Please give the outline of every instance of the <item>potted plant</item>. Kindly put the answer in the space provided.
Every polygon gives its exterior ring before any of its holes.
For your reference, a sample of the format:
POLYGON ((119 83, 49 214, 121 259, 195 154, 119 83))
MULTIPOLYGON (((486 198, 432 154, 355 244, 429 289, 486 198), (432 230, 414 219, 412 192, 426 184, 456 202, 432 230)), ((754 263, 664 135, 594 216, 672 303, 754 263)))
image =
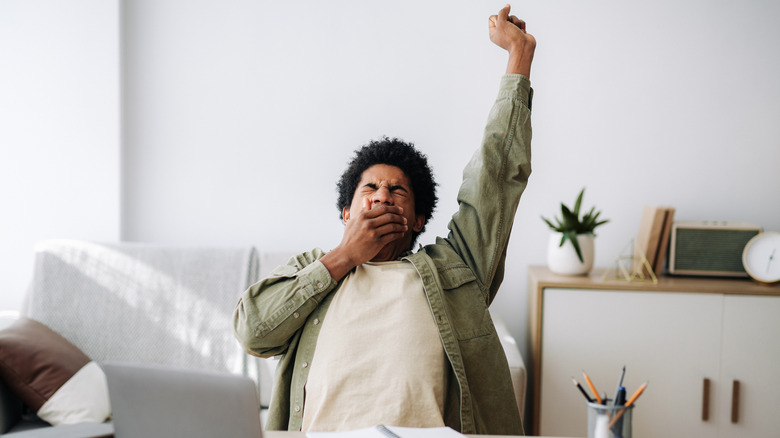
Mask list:
POLYGON ((543 221, 555 232, 550 237, 548 244, 548 267, 553 272, 568 275, 578 275, 587 274, 592 268, 594 256, 594 232, 595 228, 608 222, 608 220, 598 220, 601 213, 593 207, 580 218, 580 209, 585 188, 579 193, 572 210, 561 202, 561 218, 555 217, 555 223, 542 216, 543 221))

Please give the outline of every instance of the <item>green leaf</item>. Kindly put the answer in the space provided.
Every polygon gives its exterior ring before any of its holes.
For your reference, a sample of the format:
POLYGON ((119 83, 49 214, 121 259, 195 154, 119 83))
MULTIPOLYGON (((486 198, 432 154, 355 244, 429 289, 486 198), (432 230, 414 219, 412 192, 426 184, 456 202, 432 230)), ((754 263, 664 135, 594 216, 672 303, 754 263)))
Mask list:
POLYGON ((542 216, 542 220, 552 229, 558 231, 559 231, 559 227, 556 226, 549 221, 549 220, 542 216))
POLYGON ((562 212, 564 223, 564 230, 569 231, 576 231, 579 221, 576 215, 569 210, 565 205, 561 204, 562 212))
MULTIPOLYGON (((570 209, 563 203, 561 203, 561 218, 554 217, 555 223, 542 216, 542 220, 553 230, 562 233, 566 232, 573 233, 572 235, 593 233, 595 228, 610 221, 608 220, 597 221, 601 213, 594 205, 581 219, 579 213, 584 195, 585 187, 583 187, 579 193, 574 205, 574 209, 570 209)), ((576 239, 572 239, 573 244, 578 246, 576 243, 576 239)), ((561 246, 566 239, 565 235, 562 241, 561 246)))
POLYGON ((580 261, 580 262, 584 263, 583 257, 581 251, 577 237, 576 233, 572 233, 566 232, 565 235, 571 241, 577 255, 580 261))
POLYGON ((579 212, 585 188, 583 188, 579 194, 576 200, 573 212, 577 216, 579 216, 579 212))
POLYGON ((594 211, 595 207, 593 207, 588 214, 583 217, 582 225, 581 230, 582 233, 587 233, 592 232, 595 226, 594 225, 596 219, 601 212, 597 212, 594 216, 594 211))

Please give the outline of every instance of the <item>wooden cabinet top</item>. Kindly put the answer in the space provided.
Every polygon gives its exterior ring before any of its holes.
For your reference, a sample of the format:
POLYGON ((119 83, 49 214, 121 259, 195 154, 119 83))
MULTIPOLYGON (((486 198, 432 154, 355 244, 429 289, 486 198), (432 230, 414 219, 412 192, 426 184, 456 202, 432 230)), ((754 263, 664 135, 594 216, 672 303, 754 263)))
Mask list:
POLYGON ((560 275, 550 272, 548 268, 543 266, 530 266, 529 271, 529 280, 532 285, 531 291, 539 291, 544 288, 564 288, 614 290, 624 290, 670 292, 713 293, 757 295, 775 295, 780 296, 780 284, 767 285, 756 282, 750 279, 718 278, 712 277, 694 277, 660 276, 656 285, 650 281, 627 281, 620 279, 604 278, 605 269, 594 269, 589 275, 572 276, 560 275))

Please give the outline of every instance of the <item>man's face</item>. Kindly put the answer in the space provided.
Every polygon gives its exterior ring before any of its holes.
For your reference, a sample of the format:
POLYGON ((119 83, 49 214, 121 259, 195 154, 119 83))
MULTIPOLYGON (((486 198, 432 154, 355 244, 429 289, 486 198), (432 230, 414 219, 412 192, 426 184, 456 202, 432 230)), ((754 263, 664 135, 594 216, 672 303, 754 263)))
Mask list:
POLYGON ((368 206, 372 209, 381 205, 391 205, 403 207, 403 216, 406 217, 409 228, 403 237, 387 244, 372 261, 381 261, 394 260, 397 256, 411 248, 412 236, 413 232, 417 233, 423 228, 426 219, 424 215, 418 215, 415 211, 415 200, 409 179, 399 167, 383 164, 377 164, 370 167, 363 172, 354 194, 351 205, 343 210, 343 218, 348 221, 351 213, 358 213, 368 206))

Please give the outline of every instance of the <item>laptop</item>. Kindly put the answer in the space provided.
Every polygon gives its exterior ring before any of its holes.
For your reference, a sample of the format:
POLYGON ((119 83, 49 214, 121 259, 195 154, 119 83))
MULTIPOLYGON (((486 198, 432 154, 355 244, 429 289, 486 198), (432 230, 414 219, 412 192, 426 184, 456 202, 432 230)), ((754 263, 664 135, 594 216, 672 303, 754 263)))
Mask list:
POLYGON ((185 437, 190 438, 211 438, 220 437, 243 438, 261 438, 260 408, 255 383, 249 378, 232 374, 116 362, 106 362, 102 367, 107 377, 115 438, 185 437))

